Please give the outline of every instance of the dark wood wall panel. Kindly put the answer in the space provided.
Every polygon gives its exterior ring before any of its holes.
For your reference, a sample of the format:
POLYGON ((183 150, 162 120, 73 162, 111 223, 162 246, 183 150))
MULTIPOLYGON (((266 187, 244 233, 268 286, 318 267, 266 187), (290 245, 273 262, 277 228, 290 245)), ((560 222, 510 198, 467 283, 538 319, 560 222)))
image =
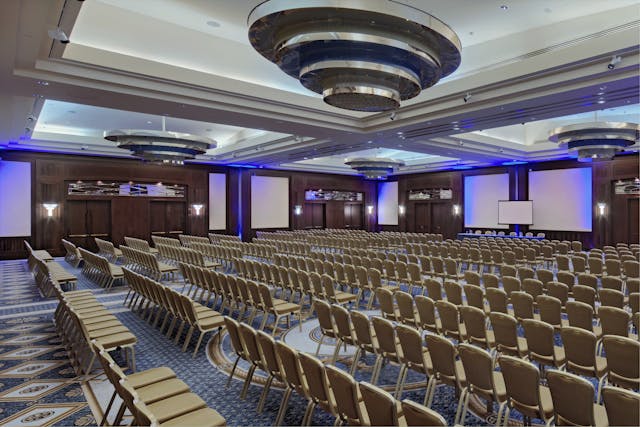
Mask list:
MULTIPOLYGON (((637 241, 638 195, 615 195, 614 185, 617 180, 632 179, 639 176, 638 154, 621 156, 611 161, 584 165, 573 161, 545 162, 514 166, 405 175, 394 177, 399 186, 399 204, 406 207, 405 215, 400 215, 398 226, 378 226, 375 214, 368 214, 367 206, 376 206, 378 183, 353 176, 240 168, 230 168, 207 165, 186 165, 182 167, 168 167, 143 163, 135 160, 102 158, 3 151, 3 159, 32 162, 32 236, 28 239, 34 247, 51 251, 55 255, 62 255, 61 239, 78 230, 77 234, 106 234, 118 245, 126 234, 148 239, 153 231, 183 231, 190 234, 205 235, 208 230, 208 173, 225 173, 227 177, 227 229, 215 232, 233 234, 243 233, 244 240, 252 239, 256 230, 251 229, 250 179, 255 174, 290 178, 290 229, 304 229, 318 227, 431 232, 440 232, 447 238, 454 238, 463 228, 464 176, 508 172, 512 200, 527 200, 528 170, 586 167, 593 168, 594 223, 592 233, 560 232, 547 232, 549 238, 579 240, 589 247, 624 241, 637 241), (148 198, 131 200, 123 197, 99 198, 66 196, 66 183, 77 180, 160 182, 187 185, 186 199, 180 201, 148 198), (303 199, 307 189, 354 191, 365 193, 362 203, 330 201, 308 202, 303 199), (408 201, 408 191, 428 188, 452 188, 452 200, 408 201), (86 203, 81 209, 71 204, 83 200, 109 203, 109 209, 86 203), (59 205, 52 217, 48 217, 42 203, 53 202, 59 205), (599 201, 608 204, 604 217, 596 216, 595 205, 599 201), (204 214, 196 216, 191 204, 205 204, 204 214), (303 207, 302 215, 294 215, 293 209, 297 204, 303 207), (454 215, 453 205, 461 206, 460 215, 454 215), (86 214, 92 217, 89 225, 86 214)), ((26 256, 21 238, 0 238, 0 258, 13 258, 26 256)), ((85 239, 85 245, 91 247, 90 239, 85 239)))
MULTIPOLYGON (((174 167, 150 164, 130 159, 119 159, 18 152, 3 152, 4 160, 25 161, 32 163, 32 200, 33 206, 31 243, 39 249, 45 249, 56 255, 63 255, 61 239, 71 234, 104 234, 116 244, 123 243, 124 235, 129 235, 149 239, 151 230, 151 203, 155 198, 67 196, 66 191, 67 183, 79 180, 88 181, 131 181, 147 183, 159 182, 185 185, 187 189, 186 198, 179 202, 179 207, 171 205, 167 216, 165 205, 163 218, 169 217, 176 222, 168 224, 173 230, 182 230, 189 234, 206 235, 208 228, 208 173, 227 173, 227 168, 205 165, 186 165, 182 167, 174 167), (59 204, 52 217, 48 217, 42 203, 53 202, 59 204), (194 210, 189 207, 193 204, 205 204, 204 214, 196 216, 194 210), (110 206, 105 210, 101 203, 106 203, 110 206), (86 203, 75 204, 82 201, 86 203)), ((0 239, 0 258, 22 257, 27 254, 10 239, 0 239)), ((93 248, 93 236, 75 239, 85 247, 93 248)), ((234 223, 231 219, 227 232, 233 231, 234 223)))

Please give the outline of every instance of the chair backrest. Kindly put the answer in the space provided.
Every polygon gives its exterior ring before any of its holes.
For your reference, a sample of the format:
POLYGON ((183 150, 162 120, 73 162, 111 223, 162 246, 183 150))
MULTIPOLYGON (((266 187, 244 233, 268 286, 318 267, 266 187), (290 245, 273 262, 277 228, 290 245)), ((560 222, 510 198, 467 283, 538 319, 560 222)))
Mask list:
POLYGON ((570 301, 566 303, 566 309, 570 326, 578 327, 593 332, 593 308, 589 305, 585 303, 577 301, 570 301))
POLYGON ((408 323, 415 324, 416 322, 414 299, 412 295, 406 292, 402 291, 396 291, 394 294, 398 306, 398 310, 400 314, 401 321, 404 323, 408 323))
POLYGON ((544 322, 533 319, 523 319, 522 324, 527 342, 528 349, 531 354, 544 357, 554 357, 554 330, 552 326, 544 322))
POLYGON ((519 320, 528 319, 533 319, 534 315, 534 302, 533 297, 529 294, 525 292, 520 292, 518 291, 511 294, 511 300, 513 307, 515 317, 519 320))
POLYGON ((504 290, 497 288, 486 288, 486 297, 492 312, 508 313, 507 305, 508 299, 506 292, 504 290))
POLYGON ((522 359, 510 356, 499 356, 498 361, 504 380, 506 389, 507 397, 515 408, 528 415, 539 410, 540 405, 540 394, 539 389, 540 373, 537 367, 531 363, 522 359))
POLYGON ((280 369, 284 379, 288 386, 299 392, 303 392, 303 379, 297 350, 284 343, 284 342, 280 340, 276 342, 276 350, 280 364, 280 369))
POLYGON ((503 277, 502 281, 504 290, 508 296, 510 296, 512 292, 516 292, 521 290, 521 284, 520 279, 513 277, 503 277))
POLYGON ((256 340, 259 349, 262 356, 264 365, 267 370, 279 380, 282 380, 282 374, 280 371, 280 366, 277 354, 275 338, 263 331, 256 331, 256 340))
POLYGON ((314 303, 316 312, 321 329, 324 335, 328 332, 333 333, 334 331, 334 325, 333 320, 331 314, 331 306, 325 301, 319 300, 315 300, 314 303))
POLYGON ((452 386, 457 380, 457 373, 455 367, 456 348, 451 341, 439 335, 429 334, 426 338, 427 347, 429 351, 432 362, 434 373, 437 373, 441 380, 445 380, 452 386))
POLYGON ((544 295, 540 295, 536 297, 536 302, 539 311, 540 319, 545 322, 555 326, 560 326, 562 317, 562 305, 560 300, 552 296, 544 295))
POLYGON ((328 383, 324 366, 322 362, 314 356, 303 352, 299 352, 298 357, 300 362, 300 366, 306 380, 307 393, 316 401, 327 405, 331 405, 331 391, 328 387, 328 383))
POLYGON ((594 387, 588 380, 576 375, 558 370, 550 370, 546 376, 552 399, 556 425, 571 425, 596 426, 594 414, 594 387))
POLYGON ((353 377, 344 371, 332 365, 326 365, 325 367, 327 378, 335 399, 335 408, 338 413, 338 417, 351 425, 353 424, 366 425, 368 422, 368 416, 365 410, 364 414, 360 408, 360 402, 361 398, 359 390, 358 384, 353 377))
POLYGON ((636 426, 640 425, 640 394, 632 391, 617 387, 606 386, 602 390, 602 394, 609 424, 612 426, 636 426))
POLYGON ((462 287, 459 283, 451 281, 445 281, 444 286, 445 292, 447 297, 447 301, 448 301, 456 305, 463 305, 462 292, 462 287))
POLYGON ((380 305, 381 312, 385 318, 390 318, 395 320, 395 308, 393 298, 393 293, 387 288, 382 287, 376 289, 375 293, 380 305))
POLYGON ((631 319, 631 315, 628 312, 621 308, 606 306, 601 306, 598 310, 598 315, 601 321, 602 333, 604 335, 628 336, 629 330, 629 324, 631 319))
POLYGON ((640 342, 631 338, 609 335, 603 337, 603 345, 607 361, 608 381, 612 384, 627 388, 634 388, 636 389, 640 387, 640 342))
POLYGON ((596 362, 596 345, 597 339, 594 333, 587 331, 583 329, 569 326, 562 328, 561 333, 565 353, 569 370, 576 369, 584 369, 595 368, 596 362))
POLYGON ((437 301, 436 306, 442 325, 443 332, 446 334, 448 333, 458 334, 460 322, 459 312, 457 306, 448 301, 437 301))
POLYGON ((413 365, 423 366, 424 365, 422 339, 421 334, 413 327, 401 324, 396 326, 396 332, 402 351, 402 356, 405 361, 413 365))
POLYGON ((472 306, 461 306, 459 310, 466 329, 468 339, 473 342, 485 346, 487 345, 486 331, 485 329, 486 317, 483 310, 472 306))
POLYGON ((436 324, 435 303, 433 299, 420 295, 415 297, 416 310, 417 309, 420 321, 420 326, 425 329, 430 330, 435 330, 436 324))
POLYGON ((364 314, 356 310, 350 312, 351 319, 354 329, 356 340, 359 345, 372 346, 373 344, 373 340, 371 330, 371 326, 368 317, 364 314))
POLYGON ((499 286, 499 278, 497 275, 489 273, 484 273, 482 276, 482 281, 485 288, 485 289, 490 288, 498 288, 499 286))
POLYGON ((382 317, 373 317, 371 321, 375 332, 379 347, 385 357, 390 357, 394 359, 396 358, 397 351, 395 330, 392 322, 382 317))
POLYGON ((239 332, 245 349, 246 355, 250 361, 254 364, 261 366, 262 362, 262 358, 258 346, 256 332, 254 328, 250 326, 245 323, 239 323, 239 332))
POLYGON ((491 312, 489 315, 491 325, 495 335, 496 343, 500 352, 502 347, 505 347, 512 350, 517 348, 517 320, 513 317, 503 313, 497 312, 491 312))
POLYGON ((465 371, 465 377, 468 385, 471 385, 473 390, 478 392, 485 398, 494 394, 495 388, 493 378, 493 360, 491 356, 487 351, 472 345, 463 343, 458 345, 458 352, 465 371))
POLYGON ((392 395, 380 388, 367 382, 359 382, 360 391, 369 417, 370 425, 375 426, 394 426, 399 425, 398 414, 398 410, 395 399, 392 395))
POLYGON ((401 401, 401 405, 405 421, 408 426, 447 426, 448 424, 444 418, 437 412, 425 406, 407 399, 401 401))
POLYGON ((243 358, 246 358, 245 353, 243 342, 240 333, 239 329, 240 325, 236 320, 230 317, 226 316, 224 318, 226 329, 229 334, 231 341, 231 343, 235 353, 243 358))
POLYGON ((351 341, 353 337, 352 336, 352 330, 349 312, 347 309, 340 305, 336 304, 331 304, 331 314, 334 320, 337 331, 337 335, 342 338, 351 341))
POLYGON ((424 284, 427 290, 427 293, 430 298, 435 301, 443 300, 442 291, 442 286, 440 282, 434 279, 430 278, 425 280, 424 284))

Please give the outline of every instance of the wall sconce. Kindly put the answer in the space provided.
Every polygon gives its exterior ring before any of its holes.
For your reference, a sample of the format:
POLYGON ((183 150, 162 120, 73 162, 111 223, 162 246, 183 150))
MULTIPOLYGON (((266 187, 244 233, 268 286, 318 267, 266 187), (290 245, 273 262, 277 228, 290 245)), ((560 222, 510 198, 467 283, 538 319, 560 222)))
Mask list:
POLYGON ((406 209, 404 205, 399 205, 398 210, 400 215, 404 215, 406 211, 406 209))
POLYGON ((47 217, 51 217, 53 216, 53 212, 58 206, 58 204, 56 203, 44 203, 43 206, 47 211, 47 217))
POLYGON ((372 205, 368 205, 367 207, 367 211, 369 215, 372 215, 373 214, 374 206, 372 205))
POLYGON ((204 206, 203 204, 193 204, 192 207, 194 209, 195 213, 196 216, 200 216, 202 210, 204 206))
POLYGON ((453 214, 456 216, 460 214, 460 205, 456 204, 454 204, 453 207, 453 214))
POLYGON ((298 216, 302 214, 302 206, 300 205, 295 205, 294 208, 294 213, 297 217, 298 216))
POLYGON ((606 203, 600 202, 598 204, 597 202, 598 215, 602 217, 603 216, 605 215, 606 207, 607 206, 606 203))

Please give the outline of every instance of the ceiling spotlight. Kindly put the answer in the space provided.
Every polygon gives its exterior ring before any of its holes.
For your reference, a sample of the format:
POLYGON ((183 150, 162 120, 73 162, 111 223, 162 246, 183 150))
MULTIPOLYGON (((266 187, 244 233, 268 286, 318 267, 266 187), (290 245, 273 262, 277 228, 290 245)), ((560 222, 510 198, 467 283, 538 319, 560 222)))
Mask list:
POLYGON ((466 104, 471 98, 473 96, 468 92, 467 92, 463 99, 466 104))
POLYGON ((617 64, 619 64, 622 60, 622 58, 620 56, 614 55, 608 65, 607 64, 608 69, 613 70, 617 64))
POLYGON ((501 4, 500 9, 504 11, 508 10, 508 6, 506 5, 502 5, 501 4))
POLYGON ((289 0, 268 0, 262 2, 252 10, 248 18, 250 42, 256 51, 279 67, 283 72, 296 79, 306 88, 321 95, 326 103, 339 108, 357 111, 378 112, 396 110, 402 101, 416 97, 421 91, 435 85, 440 79, 453 73, 460 65, 462 48, 458 36, 448 25, 426 12, 398 1, 378 0, 359 1, 355 0, 309 0, 293 2, 289 0))
POLYGON ((396 119, 397 115, 397 111, 394 111, 390 114, 389 119, 393 121, 394 120, 396 119))
POLYGON ((48 31, 48 33, 49 37, 62 43, 65 44, 69 43, 70 41, 68 37, 64 31, 61 28, 57 27, 56 28, 48 31))

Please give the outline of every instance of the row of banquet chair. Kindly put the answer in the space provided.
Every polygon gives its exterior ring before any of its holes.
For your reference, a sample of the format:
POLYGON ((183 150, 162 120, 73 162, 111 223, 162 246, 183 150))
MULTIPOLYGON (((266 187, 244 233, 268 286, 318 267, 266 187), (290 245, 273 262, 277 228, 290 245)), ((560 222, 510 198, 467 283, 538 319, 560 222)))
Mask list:
POLYGON ((82 256, 79 251, 78 247, 74 244, 62 238, 62 243, 65 250, 65 258, 64 256, 65 261, 75 268, 77 268, 82 262, 82 256))
POLYGON ((106 258, 88 251, 83 248, 79 248, 79 251, 82 256, 83 261, 82 272, 88 279, 95 282, 99 285, 108 289, 112 287, 114 283, 124 277, 122 267, 111 262, 106 258))
POLYGON ((66 290, 75 290, 77 286, 77 276, 67 271, 56 261, 51 261, 47 262, 41 259, 36 258, 32 265, 33 265, 32 273, 36 284, 43 296, 48 298, 54 296, 53 282, 57 283, 66 288, 66 290))
POLYGON ((138 342, 136 336, 108 309, 98 301, 91 291, 87 290, 64 292, 55 281, 53 285, 59 303, 54 313, 54 321, 58 335, 59 335, 72 363, 78 374, 91 374, 97 355, 91 342, 99 343, 107 351, 113 351, 119 349, 125 352, 125 360, 134 373, 136 369, 134 345, 138 342))
POLYGON ((179 324, 174 340, 175 345, 180 341, 185 325, 189 328, 181 351, 185 352, 195 331, 200 333, 193 354, 194 358, 206 333, 218 330, 225 324, 220 313, 193 300, 189 296, 179 293, 170 287, 125 268, 123 272, 131 290, 125 297, 124 304, 129 300, 129 306, 133 311, 137 310, 139 314, 155 327, 159 324, 164 313, 164 317, 160 326, 161 333, 167 324, 166 337, 170 338, 177 323, 179 324))
MULTIPOLYGON (((464 307, 465 321, 461 328, 455 308, 452 304, 440 301, 436 304, 440 313, 440 325, 438 329, 427 328, 426 348, 421 344, 423 333, 412 323, 394 323, 388 319, 377 317, 370 318, 358 312, 348 312, 342 306, 318 303, 316 307, 322 335, 336 339, 334 355, 330 362, 335 364, 340 346, 345 343, 354 346, 358 349, 351 364, 351 374, 356 371, 358 359, 362 352, 370 351, 376 355, 376 362, 372 373, 371 382, 376 385, 384 360, 401 366, 395 388, 395 397, 401 397, 407 369, 418 371, 429 378, 424 404, 430 406, 433 399, 433 383, 443 378, 460 391, 464 388, 466 366, 462 369, 465 361, 462 354, 457 355, 454 346, 447 338, 454 340, 461 346, 465 345, 479 353, 484 353, 489 376, 492 371, 496 355, 511 356, 534 367, 533 362, 541 366, 543 375, 546 366, 567 371, 582 376, 598 378, 599 382, 596 392, 596 402, 600 402, 600 392, 605 382, 621 388, 637 389, 640 385, 639 363, 640 344, 637 340, 613 335, 606 335, 602 340, 607 358, 599 356, 597 352, 597 340, 594 334, 578 327, 566 326, 560 330, 564 346, 554 346, 554 328, 543 322, 529 319, 523 321, 524 337, 519 337, 515 318, 502 313, 491 313, 490 318, 493 330, 486 330, 483 312, 473 307, 464 307), (466 335, 463 325, 469 325, 479 333, 466 335), (462 363, 455 362, 459 355, 462 363)), ((594 395, 592 386, 591 403, 594 395)), ((464 417, 455 421, 460 422, 464 417)))
POLYGON ((96 237, 94 239, 96 244, 98 248, 98 255, 105 257, 108 260, 115 263, 122 255, 122 252, 117 248, 115 246, 112 242, 96 237))
POLYGON ((272 382, 276 380, 286 385, 285 391, 273 425, 278 426, 282 425, 288 408, 291 395, 295 392, 307 400, 307 406, 301 422, 303 426, 312 425, 314 411, 318 406, 337 418, 334 425, 345 425, 426 426, 447 426, 445 419, 435 411, 409 400, 399 401, 382 389, 368 383, 359 383, 349 374, 334 366, 324 364, 314 356, 296 350, 282 341, 277 341, 263 331, 257 330, 245 323, 240 323, 229 317, 224 317, 236 357, 227 385, 228 388, 240 358, 247 361, 250 365, 240 396, 244 401, 254 373, 257 369, 264 371, 268 377, 257 406, 257 411, 262 413, 272 382))
POLYGON ((105 348, 97 341, 93 341, 93 351, 97 354, 106 377, 113 387, 114 391, 106 408, 100 425, 106 425, 109 413, 113 406, 116 396, 120 397, 121 403, 112 425, 120 425, 127 409, 132 416, 131 425, 148 426, 166 426, 173 427, 188 426, 211 427, 226 426, 226 420, 216 411, 208 407, 201 398, 190 390, 189 386, 178 378, 174 371, 167 367, 158 367, 127 375, 111 357, 105 348))
POLYGON ((219 264, 210 260, 200 252, 191 248, 174 246, 160 244, 156 244, 156 248, 159 250, 158 256, 170 263, 175 264, 182 262, 202 266, 208 268, 215 268, 219 266, 219 264))
POLYGON ((204 305, 215 307, 219 304, 218 310, 223 314, 226 308, 231 315, 235 310, 239 310, 239 318, 242 318, 251 311, 248 319, 252 322, 259 313, 262 317, 261 330, 266 327, 270 315, 274 316, 274 322, 272 328, 272 335, 276 334, 278 326, 281 320, 285 319, 290 327, 290 316, 298 316, 300 329, 302 322, 302 306, 275 297, 267 285, 263 283, 259 284, 255 282, 233 275, 206 269, 196 266, 181 263, 181 270, 185 280, 185 286, 190 285, 185 294, 191 296, 198 301, 206 301, 204 305))
POLYGON ((158 253, 157 249, 150 246, 148 241, 143 239, 135 238, 126 236, 124 237, 125 245, 133 249, 149 253, 156 255, 158 253))
POLYGON ((173 279, 175 272, 179 269, 175 266, 159 261, 157 256, 150 252, 139 250, 121 244, 120 248, 123 254, 123 261, 122 266, 142 273, 150 276, 159 281, 166 277, 173 279))

